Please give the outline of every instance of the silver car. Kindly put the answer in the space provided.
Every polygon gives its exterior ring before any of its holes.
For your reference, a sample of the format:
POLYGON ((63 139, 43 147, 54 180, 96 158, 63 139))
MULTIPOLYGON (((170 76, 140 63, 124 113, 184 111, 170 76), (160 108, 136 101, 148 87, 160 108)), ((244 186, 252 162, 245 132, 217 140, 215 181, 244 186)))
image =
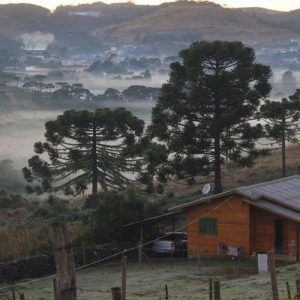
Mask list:
POLYGON ((174 254, 186 255, 187 249, 187 237, 186 233, 174 232, 172 233, 167 233, 160 239, 154 242, 152 247, 152 251, 157 254, 161 254, 176 255, 174 254))

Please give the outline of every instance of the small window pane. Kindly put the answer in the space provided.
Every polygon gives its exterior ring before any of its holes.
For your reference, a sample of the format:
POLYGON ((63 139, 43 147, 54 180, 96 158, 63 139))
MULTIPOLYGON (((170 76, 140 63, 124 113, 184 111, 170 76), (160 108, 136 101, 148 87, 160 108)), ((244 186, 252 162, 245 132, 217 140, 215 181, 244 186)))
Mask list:
POLYGON ((200 233, 210 235, 217 235, 218 229, 218 223, 217 219, 211 218, 204 218, 199 221, 199 227, 200 233))

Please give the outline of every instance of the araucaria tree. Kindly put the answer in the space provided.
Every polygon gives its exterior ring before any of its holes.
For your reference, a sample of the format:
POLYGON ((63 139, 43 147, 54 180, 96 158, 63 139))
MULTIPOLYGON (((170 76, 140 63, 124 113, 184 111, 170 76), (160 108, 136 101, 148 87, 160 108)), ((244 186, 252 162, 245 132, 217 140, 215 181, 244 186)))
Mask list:
POLYGON ((252 124, 252 120, 261 100, 269 94, 271 87, 269 83, 271 72, 270 67, 255 63, 255 51, 239 42, 212 41, 195 42, 187 49, 180 52, 181 62, 172 62, 169 81, 163 85, 161 96, 153 111, 152 122, 148 132, 152 138, 164 145, 167 152, 167 159, 159 161, 157 168, 150 167, 157 170, 160 179, 165 180, 171 177, 194 179, 198 175, 214 174, 214 193, 222 193, 221 167, 226 159, 249 167, 260 152, 255 146, 255 141, 262 135, 262 126, 252 124))
POLYGON ((297 134, 299 134, 300 128, 300 90, 297 90, 295 94, 287 99, 286 97, 280 101, 268 101, 263 105, 261 106, 260 113, 261 116, 265 122, 265 127, 268 139, 280 145, 281 149, 282 171, 282 177, 286 177, 286 143, 297 143, 298 141, 297 134))
POLYGON ((84 111, 66 111, 55 120, 46 123, 46 143, 38 142, 34 146, 36 154, 28 161, 29 167, 22 170, 27 182, 40 184, 34 188, 39 192, 50 192, 62 190, 67 194, 78 194, 85 191, 90 183, 92 187, 92 193, 96 194, 100 185, 103 191, 121 188, 134 181, 135 177, 133 173, 138 172, 141 167, 140 149, 138 139, 143 134, 144 122, 133 115, 125 109, 120 108, 115 110, 105 109, 98 109, 94 112, 84 111))

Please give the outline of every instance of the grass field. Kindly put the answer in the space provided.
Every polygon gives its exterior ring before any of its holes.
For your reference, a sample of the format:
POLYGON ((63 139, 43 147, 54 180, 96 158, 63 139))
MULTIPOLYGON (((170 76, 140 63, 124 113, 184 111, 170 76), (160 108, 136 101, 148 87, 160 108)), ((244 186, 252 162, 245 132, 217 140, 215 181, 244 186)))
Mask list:
MULTIPOLYGON (((199 270, 197 261, 184 259, 176 259, 167 258, 163 259, 152 259, 146 262, 141 271, 136 262, 128 262, 127 293, 127 299, 165 299, 165 285, 168 285, 169 295, 170 299, 208 299, 208 277, 221 281, 221 295, 223 300, 256 299, 271 299, 271 286, 269 274, 256 275, 256 259, 251 259, 243 260, 239 263, 238 261, 216 259, 202 260, 199 270)), ((78 271, 77 276, 78 300, 102 300, 111 299, 110 287, 120 286, 121 276, 120 261, 116 260, 109 263, 84 270, 78 271)), ((21 283, 17 288, 18 293, 25 293, 26 300, 53 300, 52 279, 47 279, 35 283, 29 284, 21 283)), ((289 265, 285 262, 277 263, 277 273, 279 285, 280 299, 287 299, 287 295, 285 286, 285 282, 289 281, 293 295, 295 295, 295 281, 296 277, 300 271, 300 264, 289 265)), ((0 299, 11 299, 11 295, 8 291, 0 293, 0 299)))

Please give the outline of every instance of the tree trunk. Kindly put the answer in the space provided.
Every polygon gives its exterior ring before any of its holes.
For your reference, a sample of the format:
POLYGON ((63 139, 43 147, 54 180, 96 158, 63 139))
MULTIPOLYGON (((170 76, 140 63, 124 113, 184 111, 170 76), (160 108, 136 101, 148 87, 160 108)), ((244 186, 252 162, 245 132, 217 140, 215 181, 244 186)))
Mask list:
POLYGON ((220 138, 218 137, 216 137, 214 143, 214 173, 215 181, 214 194, 217 194, 222 193, 222 186, 221 167, 221 162, 220 143, 220 138))
POLYGON ((98 190, 97 169, 97 149, 96 130, 96 125, 94 121, 93 126, 93 139, 92 152, 92 194, 93 196, 97 195, 98 190))
POLYGON ((214 194, 217 194, 222 193, 222 187, 221 168, 221 160, 220 139, 220 128, 219 130, 220 125, 219 124, 221 111, 220 113, 220 105, 219 86, 218 78, 219 76, 219 62, 216 62, 216 69, 215 74, 217 79, 216 83, 215 92, 215 123, 214 144, 214 177, 215 181, 214 194))
POLYGON ((286 177, 286 133, 286 121, 284 116, 282 119, 282 131, 283 129, 282 136, 282 154, 281 152, 282 160, 282 177, 286 177))

